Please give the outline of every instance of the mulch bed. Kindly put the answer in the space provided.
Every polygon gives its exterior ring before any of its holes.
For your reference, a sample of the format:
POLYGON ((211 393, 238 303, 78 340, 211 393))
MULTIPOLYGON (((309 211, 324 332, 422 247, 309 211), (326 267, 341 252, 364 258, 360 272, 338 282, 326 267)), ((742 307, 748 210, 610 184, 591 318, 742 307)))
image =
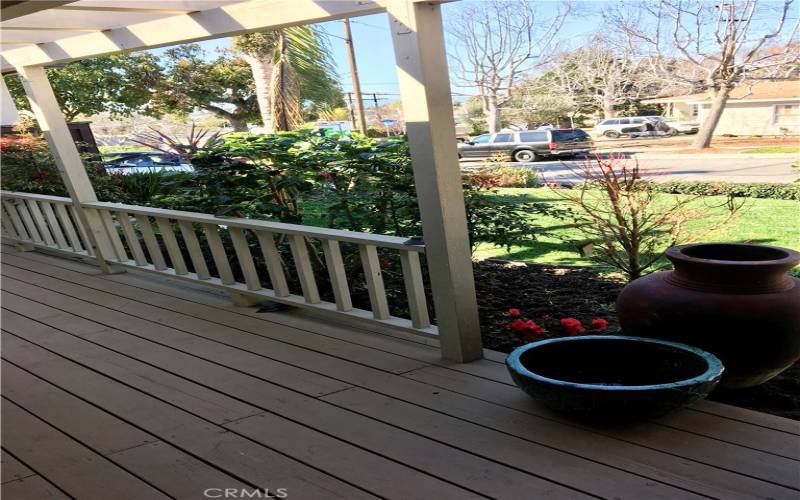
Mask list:
POLYGON ((589 267, 568 267, 485 260, 474 264, 475 280, 484 347, 506 353, 525 343, 511 334, 507 326, 510 320, 506 313, 509 308, 519 308, 523 315, 536 321, 544 315, 557 319, 569 317, 576 318, 587 326, 593 318, 601 317, 608 321, 608 330, 612 331, 618 328, 614 307, 617 295, 624 285, 622 281, 602 276, 589 267))
MULTIPOLYGON (((475 263, 474 268, 476 289, 484 347, 506 353, 527 342, 512 335, 507 326, 511 319, 505 313, 510 308, 519 308, 524 316, 536 320, 545 314, 554 318, 573 317, 588 325, 592 318, 601 317, 608 321, 608 331, 612 332, 619 328, 614 307, 617 295, 624 285, 624 281, 604 276, 587 267, 554 266, 486 260, 475 263)), ((793 367, 766 383, 754 388, 714 392, 708 399, 794 419, 800 421, 800 363, 796 363, 793 367)))

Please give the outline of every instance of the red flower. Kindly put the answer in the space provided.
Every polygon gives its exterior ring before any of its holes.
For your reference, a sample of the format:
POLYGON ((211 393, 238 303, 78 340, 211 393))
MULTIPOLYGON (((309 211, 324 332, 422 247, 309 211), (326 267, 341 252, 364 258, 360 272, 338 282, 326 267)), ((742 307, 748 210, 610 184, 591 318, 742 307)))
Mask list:
POLYGON ((577 335, 578 333, 582 333, 586 330, 578 319, 572 318, 564 318, 559 321, 567 335, 572 336, 577 335))
POLYGON ((330 172, 324 170, 319 172, 319 176, 325 178, 329 178, 332 176, 330 172))
POLYGON ((511 323, 511 329, 517 331, 522 331, 526 329, 527 329, 527 323, 525 320, 521 319, 517 319, 511 323))
POLYGON ((592 330, 596 332, 600 332, 606 329, 608 324, 608 323, 605 319, 601 318, 595 318, 591 320, 590 324, 592 328, 592 330))
POLYGON ((527 330, 528 330, 535 335, 537 335, 541 334, 545 332, 545 329, 531 320, 527 320, 529 321, 526 321, 526 326, 527 330))
POLYGON ((548 314, 544 314, 539 318, 543 321, 549 321, 551 318, 552 317, 548 314))
POLYGON ((508 315, 514 317, 519 316, 521 313, 519 309, 515 308, 509 308, 507 312, 508 315))

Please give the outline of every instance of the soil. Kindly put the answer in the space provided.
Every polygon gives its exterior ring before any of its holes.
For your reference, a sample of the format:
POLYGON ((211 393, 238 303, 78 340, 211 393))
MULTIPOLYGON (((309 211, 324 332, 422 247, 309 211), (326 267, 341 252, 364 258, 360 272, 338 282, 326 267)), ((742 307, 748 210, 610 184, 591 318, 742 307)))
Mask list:
MULTIPOLYGON (((506 353, 529 341, 514 336, 508 326, 511 319, 506 313, 510 307, 519 309, 524 317, 543 323, 538 319, 545 314, 555 318, 574 317, 587 326, 592 318, 601 317, 608 321, 607 332, 613 332, 619 328, 614 308, 616 297, 624 285, 624 281, 603 275, 590 268, 582 267, 553 266, 488 260, 483 260, 474 264, 476 289, 484 347, 506 353)), ((708 399, 794 419, 800 421, 800 362, 763 385, 752 388, 714 392, 708 399)))

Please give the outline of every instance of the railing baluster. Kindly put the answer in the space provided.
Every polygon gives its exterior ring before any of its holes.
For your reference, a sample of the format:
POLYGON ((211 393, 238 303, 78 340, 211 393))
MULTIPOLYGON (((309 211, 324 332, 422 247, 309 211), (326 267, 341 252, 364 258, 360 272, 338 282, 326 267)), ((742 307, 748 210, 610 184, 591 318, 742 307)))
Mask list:
POLYGON ((110 240, 116 256, 116 260, 120 262, 126 262, 130 260, 116 228, 110 211, 106 210, 98 210, 106 234, 110 240))
POLYGON ((290 295, 290 291, 286 279, 282 264, 282 260, 274 240, 273 233, 265 231, 255 231, 265 262, 272 286, 274 292, 276 297, 286 297, 290 295))
POLYGON ((234 284, 235 280, 223 245, 218 230, 217 224, 203 224, 203 228, 218 272, 219 273, 222 284, 229 285, 234 284))
POLYGON ((262 288, 258 274, 253 261, 252 255, 249 248, 244 231, 238 228, 230 227, 229 231, 237 258, 247 286, 249 290, 259 290, 262 288))
POLYGON ((4 206, 0 207, 0 211, 2 226, 3 233, 9 236, 16 239, 20 239, 17 233, 13 223, 11 219, 4 206))
POLYGON ((118 211, 116 214, 117 219, 122 227, 128 247, 133 255, 134 261, 137 266, 144 266, 148 264, 146 257, 142 248, 137 234, 136 233, 130 220, 130 216, 126 212, 118 211))
POLYGON ((77 213, 77 210, 74 205, 70 205, 67 207, 80 237, 84 247, 90 256, 94 256, 95 253, 82 222, 80 218, 77 213))
POLYGON ((20 239, 27 240, 31 240, 31 237, 27 231, 23 222, 13 202, 11 201, 3 200, 2 203, 5 208, 8 215, 10 217, 16 233, 20 239))
POLYGON ((65 249, 69 247, 62 230, 56 217, 51 204, 42 200, 41 207, 48 225, 58 247, 62 249, 65 249))
POLYGON ((353 309, 346 273, 339 243, 337 240, 322 239, 322 242, 325 260, 332 286, 336 304, 337 310, 342 311, 349 311, 353 309))
POLYGON ((32 241, 39 244, 43 244, 44 242, 32 218, 27 205, 24 200, 19 200, 15 204, 16 210, 17 210, 32 241))
POLYGON ((136 219, 139 224, 140 230, 152 262, 155 269, 161 271, 167 269, 167 265, 152 227, 149 217, 137 215, 136 219))
POLYGON ((400 251, 400 257, 409 309, 413 328, 426 328, 431 325, 427 308, 427 303, 424 289, 424 285, 418 252, 413 251, 400 251))
POLYGON ((178 222, 182 237, 185 243, 197 277, 201 280, 207 280, 211 277, 192 223, 184 220, 178 220, 178 222))
POLYGON ((157 224, 169 256, 176 275, 186 275, 188 271, 178 243, 174 233, 169 219, 158 217, 156 217, 155 220, 157 224))
POLYGON ((320 302, 320 297, 314 276, 313 270, 306 245, 306 241, 304 235, 292 234, 288 236, 295 266, 301 286, 304 298, 307 303, 315 304, 320 302))
POLYGON ((55 241, 51 235, 44 217, 36 201, 28 199, 24 201, 27 205, 34 222, 45 244, 48 246, 55 247, 55 241))
POLYGON ((69 216, 66 206, 60 203, 56 203, 54 206, 56 216, 60 222, 70 246, 75 252, 79 252, 83 251, 83 247, 81 243, 72 221, 69 216))
POLYGON ((361 259, 367 283, 370 301, 372 308, 374 319, 384 320, 390 317, 388 305, 381 271, 379 258, 376 247, 372 245, 360 245, 359 248, 361 259))

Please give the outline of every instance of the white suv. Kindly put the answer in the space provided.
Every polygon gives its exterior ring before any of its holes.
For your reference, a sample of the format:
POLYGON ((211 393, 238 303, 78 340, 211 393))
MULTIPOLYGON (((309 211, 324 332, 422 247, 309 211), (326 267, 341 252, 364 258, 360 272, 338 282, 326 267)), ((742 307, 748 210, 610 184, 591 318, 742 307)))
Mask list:
POLYGON ((637 116, 639 117, 622 117, 606 119, 597 124, 592 130, 592 134, 596 136, 602 136, 610 138, 616 138, 625 135, 621 130, 641 125, 649 121, 653 121, 652 117, 637 116))
POLYGON ((661 122, 668 126, 668 130, 663 130, 657 135, 674 135, 680 133, 690 134, 698 131, 699 127, 698 123, 683 122, 665 118, 661 116, 638 116, 634 117, 621 117, 603 120, 592 129, 592 134, 596 136, 602 136, 610 138, 615 138, 625 135, 630 135, 631 129, 635 130, 639 127, 648 122, 652 123, 661 122))

